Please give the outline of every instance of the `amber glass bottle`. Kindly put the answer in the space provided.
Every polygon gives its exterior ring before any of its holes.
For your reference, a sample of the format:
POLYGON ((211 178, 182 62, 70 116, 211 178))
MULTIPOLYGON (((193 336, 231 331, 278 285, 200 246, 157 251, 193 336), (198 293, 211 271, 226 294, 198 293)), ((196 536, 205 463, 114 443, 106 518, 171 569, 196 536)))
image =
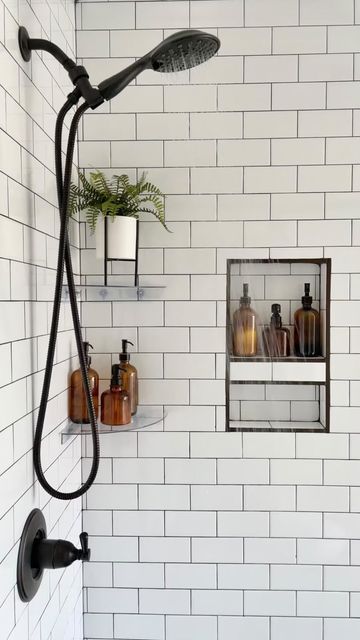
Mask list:
POLYGON ((130 344, 133 346, 133 344, 130 340, 122 339, 122 351, 119 355, 121 365, 122 373, 122 384, 125 390, 129 393, 130 397, 131 407, 131 413, 132 415, 136 414, 138 402, 138 379, 137 370, 130 362, 130 355, 127 351, 127 345, 130 344))
MULTIPOLYGON (((86 398, 83 386, 81 370, 79 368, 72 373, 70 383, 69 406, 69 418, 75 423, 84 423, 86 424, 90 422, 87 406, 86 398)), ((90 367, 91 363, 91 359, 89 355, 89 347, 93 348, 89 342, 83 342, 87 365, 87 370, 93 401, 96 416, 98 416, 99 386, 99 378, 98 374, 94 369, 90 367)))
POLYGON ((130 397, 127 391, 121 387, 120 378, 120 365, 114 364, 112 367, 112 377, 109 389, 103 392, 101 396, 101 421, 103 424, 115 426, 120 425, 125 425, 131 422, 131 410, 130 397))
POLYGON ((297 310, 294 315, 294 351, 297 356, 306 357, 314 357, 320 355, 320 319, 318 311, 312 307, 312 298, 310 295, 310 283, 305 283, 304 288, 305 294, 302 298, 302 307, 297 310))
POLYGON ((290 355, 290 334, 289 329, 282 327, 281 309, 281 305, 275 302, 271 307, 272 314, 270 322, 270 326, 264 328, 263 335, 263 339, 264 355, 272 357, 286 357, 290 355))
POLYGON ((250 307, 251 299, 248 294, 248 284, 244 283, 243 286, 243 295, 240 300, 240 308, 233 313, 233 348, 235 356, 255 356, 257 352, 257 320, 255 311, 250 307))

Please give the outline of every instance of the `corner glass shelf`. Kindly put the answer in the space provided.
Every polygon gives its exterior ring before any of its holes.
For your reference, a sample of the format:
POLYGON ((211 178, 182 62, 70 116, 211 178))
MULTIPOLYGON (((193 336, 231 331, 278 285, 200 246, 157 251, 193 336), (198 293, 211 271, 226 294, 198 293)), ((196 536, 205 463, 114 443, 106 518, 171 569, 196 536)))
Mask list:
MULTIPOLYGON (((107 286, 99 284, 82 284, 80 285, 76 285, 77 298, 80 298, 83 293, 86 293, 86 301, 100 301, 135 300, 155 300, 161 298, 166 287, 164 286, 151 286, 147 285, 141 286, 107 285, 107 286)), ((63 285, 63 301, 67 301, 69 298, 69 292, 68 285, 63 285)))
MULTIPOLYGON (((159 412, 151 414, 151 410, 147 415, 143 410, 132 417, 131 423, 124 425, 108 425, 98 422, 98 430, 100 435, 105 434, 123 432, 127 432, 146 428, 162 422, 166 416, 166 415, 161 408, 161 414, 159 412)), ((61 443, 63 444, 70 437, 80 435, 87 435, 91 434, 91 428, 90 424, 82 424, 74 423, 69 420, 66 426, 61 432, 61 443)))

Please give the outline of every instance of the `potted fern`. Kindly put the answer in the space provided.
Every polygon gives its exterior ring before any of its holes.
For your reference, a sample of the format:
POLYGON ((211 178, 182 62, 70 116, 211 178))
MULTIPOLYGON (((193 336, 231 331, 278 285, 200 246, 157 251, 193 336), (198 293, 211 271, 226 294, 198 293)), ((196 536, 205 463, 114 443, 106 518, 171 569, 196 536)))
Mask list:
POLYGON ((137 222, 141 213, 147 213, 152 215, 168 230, 165 221, 163 195, 159 188, 146 180, 146 173, 142 174, 139 180, 133 185, 127 175, 115 175, 108 179, 101 171, 91 172, 88 180, 83 174, 79 173, 79 185, 72 184, 69 203, 69 213, 72 217, 76 213, 84 211, 86 219, 92 233, 96 233, 96 241, 97 257, 104 258, 104 223, 109 219, 112 223, 108 226, 107 241, 107 260, 136 260, 137 222))

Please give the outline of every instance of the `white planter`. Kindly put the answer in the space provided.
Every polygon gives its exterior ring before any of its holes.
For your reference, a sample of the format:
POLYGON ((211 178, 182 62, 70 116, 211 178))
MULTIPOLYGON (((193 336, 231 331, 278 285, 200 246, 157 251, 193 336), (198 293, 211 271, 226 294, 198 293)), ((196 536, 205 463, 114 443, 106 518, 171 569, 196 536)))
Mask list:
MULTIPOLYGON (((123 216, 117 216, 112 219, 106 218, 107 230, 107 246, 108 244, 107 257, 110 260, 135 260, 136 256, 136 241, 137 221, 135 218, 123 216)), ((104 259, 104 239, 105 219, 98 220, 95 233, 96 241, 96 257, 99 259, 104 259)))

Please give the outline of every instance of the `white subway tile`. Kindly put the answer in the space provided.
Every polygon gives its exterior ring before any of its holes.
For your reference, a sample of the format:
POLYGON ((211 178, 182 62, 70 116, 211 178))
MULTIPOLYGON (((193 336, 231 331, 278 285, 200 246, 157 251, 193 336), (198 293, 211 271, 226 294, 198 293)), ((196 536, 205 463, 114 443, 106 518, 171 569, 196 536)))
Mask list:
POLYGON ((215 249, 191 248, 193 249, 173 249, 170 251, 165 249, 165 269, 167 273, 174 274, 183 273, 190 274, 194 273, 201 274, 215 273, 215 266, 216 254, 215 249))
POLYGON ((356 591, 359 579, 360 567, 324 567, 324 589, 331 591, 356 591))
POLYGON ((340 52, 347 52, 352 53, 359 50, 359 43, 360 27, 357 25, 350 25, 346 26, 328 26, 328 51, 337 53, 340 52))
POLYGON ((237 139, 242 137, 243 125, 242 114, 237 112, 233 113, 225 113, 220 112, 216 113, 190 113, 190 137, 195 139, 218 138, 233 138, 237 139))
POLYGON ((165 482, 168 484, 174 483, 185 484, 215 484, 216 480, 216 460, 196 459, 173 459, 165 461, 165 482))
POLYGON ((244 508, 247 510, 252 510, 269 511, 267 510, 280 511, 293 510, 295 503, 295 488, 288 486, 246 486, 244 489, 244 508))
POLYGON ((192 610, 194 614, 237 615, 242 615, 243 611, 241 592, 228 590, 224 591, 218 590, 214 591, 204 590, 194 590, 192 594, 192 610))
POLYGON ((282 24, 289 25, 298 23, 298 11, 297 2, 293 0, 288 1, 284 0, 273 0, 271 7, 269 5, 265 0, 245 0, 245 26, 270 25, 268 26, 282 24))
POLYGON ((127 638, 127 640, 164 640, 164 616, 160 615, 150 615, 120 614, 111 615, 111 634, 115 633, 119 637, 127 638))
POLYGON ((333 460, 329 461, 324 461, 324 484, 330 485, 343 485, 347 486, 360 484, 359 475, 360 461, 350 460, 352 461, 342 461, 333 460))
POLYGON ((296 513, 282 512, 274 513, 276 512, 270 514, 270 529, 271 535, 275 537, 282 536, 292 537, 311 538, 322 537, 322 518, 320 513, 296 513))
POLYGON ((234 5, 233 0, 223 0, 220 7, 216 0, 193 0, 190 4, 190 24, 191 28, 218 27, 231 27, 243 25, 243 0, 241 0, 234 5))
POLYGON ((240 460, 220 460, 218 462, 218 484, 254 484, 256 485, 269 483, 269 465, 267 460, 252 460, 248 459, 240 460))
POLYGON ((272 484, 322 484, 322 466, 320 461, 287 460, 273 460, 270 464, 270 475, 272 484))
POLYGON ((90 509, 99 509, 103 508, 112 509, 137 509, 137 494, 136 485, 119 486, 115 485, 104 484, 100 485, 93 485, 87 496, 87 507, 90 509))
POLYGON ((335 165, 331 165, 329 166, 315 166, 317 167, 303 166, 299 167, 298 176, 298 185, 299 191, 317 191, 321 192, 326 191, 336 191, 340 190, 347 191, 351 190, 351 166, 335 165))
POLYGON ((159 458, 166 457, 172 457, 176 458, 182 457, 187 458, 189 455, 189 438, 188 434, 184 433, 170 434, 172 433, 147 433, 143 432, 138 434, 138 453, 139 457, 155 457, 159 458))
POLYGON ((271 621, 271 632, 273 640, 281 640, 290 637, 294 640, 300 640, 305 637, 309 640, 322 640, 322 620, 318 618, 282 617, 273 617, 271 621))
POLYGON ((269 112, 246 112, 244 115, 244 138, 269 138, 296 137, 297 133, 297 115, 296 111, 289 111, 285 114, 280 111, 273 111, 269 112))
POLYGON ((138 593, 136 589, 96 588, 87 588, 87 604, 89 612, 102 613, 137 613, 138 609, 138 593))
POLYGON ((297 491, 297 507, 299 511, 329 511, 337 512, 342 511, 346 512, 349 508, 349 492, 347 488, 343 487, 338 487, 314 486, 310 487, 300 486, 297 491))
POLYGON ((213 195, 188 195, 170 195, 166 197, 166 217, 167 221, 176 220, 174 221, 191 220, 214 220, 216 217, 216 197, 213 195))
POLYGON ((271 219, 279 219, 324 218, 324 199, 323 194, 313 193, 298 193, 294 194, 271 194, 271 219))
POLYGON ((216 587, 216 565, 212 564, 197 564, 193 562, 190 564, 165 564, 165 580, 166 588, 188 588, 199 589, 203 588, 210 589, 216 587))
MULTIPOLYGON (((112 515, 113 521, 113 534, 120 536, 164 536, 164 518, 162 512, 158 511, 148 511, 144 512, 138 511, 122 511, 114 511, 112 515)), ((126 586, 124 585, 116 585, 119 586, 126 586)))
POLYGON ((242 565, 236 564, 220 564, 218 568, 218 573, 219 587, 226 589, 267 589, 269 586, 269 570, 268 566, 259 564, 254 565, 246 564, 242 565))
POLYGON ((252 167, 245 167, 244 172, 244 192, 247 193, 292 192, 296 190, 296 168, 291 166, 287 167, 264 167, 260 168, 252 167))
POLYGON ((271 246, 282 247, 295 246, 297 233, 296 222, 290 221, 287 222, 267 221, 262 222, 260 228, 257 222, 250 221, 244 223, 244 246, 249 247, 267 247, 271 246))
MULTIPOLYGON (((129 57, 139 57, 152 49, 160 43, 163 38, 162 30, 158 29, 159 30, 132 29, 127 31, 124 29, 121 30, 121 38, 118 31, 114 29, 110 31, 110 56, 124 58, 129 57)), ((127 94, 128 89, 127 87, 126 92, 127 94)), ((95 52, 91 55, 94 56, 95 52)), ((98 54, 101 58, 101 54, 98 54)))
POLYGON ((151 140, 158 139, 162 140, 169 139, 180 139, 187 138, 189 129, 188 120, 188 116, 185 114, 168 114, 164 113, 154 114, 141 114, 137 114, 137 140, 151 140))
POLYGON ((152 28, 175 28, 179 29, 189 27, 189 15, 187 3, 184 4, 181 0, 173 1, 165 5, 160 1, 153 1, 149 3, 143 2, 137 6, 136 17, 136 24, 137 28, 151 29, 152 28))
POLYGON ((338 110, 311 110, 299 112, 299 122, 298 135, 301 137, 319 137, 342 136, 352 136, 352 119, 350 110, 338 110))
MULTIPOLYGON (((174 301, 174 302, 165 302, 165 324, 168 326, 211 326, 216 324, 216 310, 214 302, 193 301, 187 302, 174 301)), ((213 224, 211 223, 197 223, 200 224, 213 224)))
POLYGON ((272 105, 274 110, 289 110, 324 109, 326 102, 326 83, 305 82, 297 83, 281 83, 273 83, 272 96, 272 105))
POLYGON ((190 505, 189 498, 189 487, 181 485, 170 485, 166 486, 156 485, 141 485, 139 488, 139 509, 145 509, 160 510, 171 509, 188 510, 190 505))
POLYGON ((306 540, 300 539, 298 542, 298 564, 320 564, 341 565, 345 565, 349 564, 349 542, 345 540, 306 540))
POLYGON ((148 563, 125 562, 121 563, 113 563, 114 581, 114 586, 123 587, 150 588, 162 588, 164 585, 164 568, 162 564, 148 563))
POLYGON ((302 165, 321 164, 324 162, 325 154, 325 144, 323 139, 285 139, 283 140, 272 140, 272 147, 271 160, 273 165, 302 165))
POLYGON ((214 407, 206 406, 172 406, 166 408, 167 415, 165 417, 164 423, 166 431, 208 431, 206 432, 214 431, 215 425, 215 414, 214 407))
POLYGON ((228 83, 234 84, 243 82, 243 67, 241 58, 237 57, 227 56, 225 57, 218 56, 210 58, 205 64, 192 67, 190 70, 190 81, 195 84, 228 83))
POLYGON ((258 165, 261 166, 270 164, 270 145, 269 141, 263 140, 224 140, 218 142, 218 164, 224 166, 244 166, 249 165, 254 166, 258 165))
POLYGON ((298 223, 298 241, 299 245, 310 246, 317 246, 320 244, 332 246, 345 245, 351 245, 351 225, 350 221, 323 220, 325 221, 302 221, 298 223))
POLYGON ((138 330, 139 336, 139 349, 143 352, 162 352, 166 351, 175 352, 187 352, 189 349, 189 330, 186 328, 171 327, 151 328, 143 327, 138 330))
POLYGON ((185 590, 159 589, 140 589, 139 594, 139 609, 140 613, 157 614, 190 614, 190 592, 185 590))
POLYGON ((325 54, 323 55, 300 55, 299 60, 299 81, 321 81, 352 80, 353 76, 353 56, 350 54, 325 54))
POLYGON ((207 168, 191 168, 191 193, 225 193, 230 192, 237 193, 241 193, 243 189, 243 171, 242 167, 211 167, 207 168))
MULTIPOLYGON (((123 141, 114 141, 111 137, 111 153, 112 163, 116 166, 121 166, 126 158, 127 167, 138 167, 141 165, 145 165, 148 167, 159 167, 163 166, 163 150, 161 141, 138 141, 132 140, 131 142, 123 141)), ((128 133, 125 137, 129 137, 128 133)))
MULTIPOLYGON (((140 538, 140 558, 141 562, 184 562, 186 563, 190 561, 190 541, 186 538, 180 538, 170 537, 168 538, 152 537, 140 538)), ((174 586, 176 585, 167 585, 167 587, 174 586)))
POLYGON ((113 482, 117 484, 120 483, 135 483, 133 484, 142 483, 163 483, 164 479, 164 467, 163 460, 147 458, 148 459, 131 459, 123 460, 117 459, 113 460, 113 482))
POLYGON ((244 451, 244 457, 263 458, 291 458, 295 457, 295 435, 288 433, 281 434, 277 433, 244 433, 243 437, 244 451))
POLYGON ((198 511, 209 510, 228 511, 233 510, 237 511, 242 509, 242 492, 238 486, 220 486, 194 485, 191 488, 191 508, 198 511))
POLYGON ((360 621, 356 619, 343 618, 333 619, 329 618, 324 620, 324 640, 335 640, 341 636, 341 635, 348 640, 357 640, 360 629, 360 621))
MULTIPOLYGON (((245 56, 245 63, 244 79, 246 83, 259 82, 294 82, 298 80, 298 66, 297 57, 293 55, 273 55, 271 56, 245 56)), ((347 76, 342 79, 349 79, 347 76)))
POLYGON ((316 24, 351 24, 354 18, 353 9, 353 4, 351 0, 347 0, 340 5, 336 2, 333 1, 329 2, 325 0, 316 0, 315 2, 311 0, 301 0, 300 5, 300 20, 301 24, 307 24, 311 25, 316 24))
POLYGON ((135 25, 135 8, 132 2, 117 3, 105 6, 100 2, 93 2, 89 4, 85 4, 82 8, 82 29, 111 29, 115 28, 126 29, 132 29, 135 25))
POLYGON ((347 616, 349 608, 349 595, 344 593, 334 592, 330 593, 322 592, 299 592, 297 598, 297 610, 299 616, 315 616, 328 617, 347 616))
POLYGON ((217 636, 217 627, 216 618, 213 616, 168 616, 166 622, 166 634, 167 640, 186 640, 191 637, 198 638, 205 637, 209 640, 216 640, 217 636))
POLYGON ((291 54, 293 53, 304 54, 326 53, 326 28, 323 26, 300 27, 296 26, 292 27, 278 27, 275 25, 273 32, 273 47, 274 53, 281 54, 291 54))
POLYGON ((257 591, 246 591, 244 594, 244 611, 245 615, 267 615, 271 616, 280 615, 295 615, 296 609, 296 596, 295 592, 287 591, 257 591))
POLYGON ((243 543, 242 538, 192 538, 192 560, 195 562, 200 562, 209 563, 213 562, 218 563, 243 563, 243 543))
POLYGON ((294 590, 302 591, 321 590, 322 586, 322 568, 319 566, 293 565, 275 565, 271 567, 271 584, 273 589, 294 590))
POLYGON ((245 616, 232 617, 230 616, 225 616, 223 617, 219 617, 219 640, 236 640, 241 637, 248 638, 254 637, 258 640, 268 640, 269 636, 269 619, 265 617, 245 616))
POLYGON ((138 542, 137 538, 127 537, 117 537, 113 536, 101 537, 97 537, 91 536, 91 543, 92 561, 97 562, 115 562, 120 561, 130 562, 138 560, 138 542))
POLYGON ((224 380, 216 380, 206 379, 204 380, 196 379, 194 380, 190 380, 190 403, 196 405, 215 405, 213 404, 221 405, 225 405, 225 395, 224 380))
POLYGON ((101 638, 105 638, 113 633, 113 615, 109 614, 93 613, 84 613, 84 632, 88 637, 90 633, 92 636, 96 636, 101 638))
MULTIPOLYGON (((176 167, 183 166, 212 166, 216 164, 216 150, 215 141, 205 140, 200 141, 194 140, 190 140, 188 141, 165 141, 164 154, 164 162, 165 166, 172 166, 176 167)), ((146 162, 142 161, 144 165, 146 162)))
MULTIPOLYGON (((236 111, 240 110, 247 111, 257 111, 270 109, 271 99, 270 90, 271 84, 239 84, 237 85, 219 85, 218 90, 218 102, 220 111, 236 111)), ((241 43, 242 33, 239 39, 239 43, 241 43)))
POLYGON ((164 110, 167 112, 177 112, 216 111, 216 87, 209 85, 201 85, 197 86, 193 85, 188 86, 184 85, 180 86, 172 85, 164 87, 164 110))
POLYGON ((202 513, 194 512, 181 512, 167 511, 165 515, 165 532, 167 536, 185 536, 189 537, 196 536, 216 536, 216 514, 213 512, 206 512, 202 513))

